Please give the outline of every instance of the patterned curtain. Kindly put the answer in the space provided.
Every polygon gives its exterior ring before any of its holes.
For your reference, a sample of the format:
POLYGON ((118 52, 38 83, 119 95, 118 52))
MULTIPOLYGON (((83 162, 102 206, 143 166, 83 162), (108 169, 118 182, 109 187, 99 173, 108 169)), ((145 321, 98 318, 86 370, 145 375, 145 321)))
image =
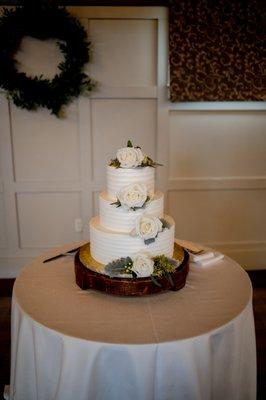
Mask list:
POLYGON ((169 43, 170 65, 170 98, 172 102, 185 101, 259 101, 266 100, 266 11, 266 0, 170 0, 170 34, 169 43))

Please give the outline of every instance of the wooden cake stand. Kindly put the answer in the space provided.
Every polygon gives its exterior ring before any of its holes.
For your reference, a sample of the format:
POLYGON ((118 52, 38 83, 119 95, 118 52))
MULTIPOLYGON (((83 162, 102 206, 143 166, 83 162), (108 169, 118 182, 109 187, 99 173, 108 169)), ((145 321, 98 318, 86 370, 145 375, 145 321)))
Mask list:
POLYGON ((158 293, 168 290, 172 290, 176 291, 184 287, 189 268, 189 254, 181 247, 175 243, 173 258, 179 260, 180 264, 177 268, 174 273, 171 274, 172 279, 172 283, 165 277, 155 278, 161 287, 157 286, 149 277, 141 278, 130 278, 110 277, 104 273, 104 265, 99 263, 92 258, 90 251, 90 244, 86 243, 75 255, 75 268, 76 282, 79 287, 84 290, 89 289, 93 289, 110 294, 122 296, 140 296, 158 293))

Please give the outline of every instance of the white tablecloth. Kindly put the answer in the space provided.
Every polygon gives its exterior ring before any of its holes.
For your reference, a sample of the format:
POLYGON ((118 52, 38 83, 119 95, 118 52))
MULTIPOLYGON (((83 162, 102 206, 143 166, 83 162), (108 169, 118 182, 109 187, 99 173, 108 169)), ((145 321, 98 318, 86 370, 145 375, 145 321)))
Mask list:
MULTIPOLYGON (((227 258, 205 269, 191 264, 186 286, 180 291, 139 298, 125 298, 110 296, 94 291, 83 291, 75 285, 73 259, 66 258, 43 264, 41 257, 25 268, 17 279, 13 290, 12 319, 11 394, 11 399, 22 400, 168 400, 176 399, 185 400, 256 400, 256 360, 254 326, 252 306, 252 290, 248 276, 235 262, 227 258)), ((55 249, 54 254, 61 250, 55 249)))

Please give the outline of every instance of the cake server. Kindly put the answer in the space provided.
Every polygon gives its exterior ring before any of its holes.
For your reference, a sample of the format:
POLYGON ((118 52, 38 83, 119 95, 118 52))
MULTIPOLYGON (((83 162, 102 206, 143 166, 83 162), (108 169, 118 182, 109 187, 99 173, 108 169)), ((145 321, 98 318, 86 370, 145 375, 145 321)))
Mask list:
POLYGON ((179 245, 185 249, 189 252, 193 254, 201 254, 206 251, 202 246, 186 240, 176 239, 175 238, 175 242, 179 245))
POLYGON ((79 247, 81 246, 77 247, 73 249, 67 251, 54 256, 46 259, 42 262, 45 263, 46 263, 57 259, 68 255, 72 255, 70 254, 73 253, 79 250, 81 248, 79 247))

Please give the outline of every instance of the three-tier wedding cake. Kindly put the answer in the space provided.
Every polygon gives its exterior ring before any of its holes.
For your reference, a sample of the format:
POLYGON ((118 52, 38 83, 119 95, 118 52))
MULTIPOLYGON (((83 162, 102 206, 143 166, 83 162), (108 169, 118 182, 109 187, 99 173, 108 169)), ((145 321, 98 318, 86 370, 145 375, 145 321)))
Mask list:
POLYGON ((139 147, 133 147, 129 140, 128 146, 117 151, 116 159, 111 161, 107 168, 107 189, 99 194, 99 215, 90 220, 90 248, 92 257, 97 261, 105 265, 121 257, 144 258, 162 255, 172 258, 174 247, 174 221, 170 216, 164 215, 164 193, 155 190, 155 169, 156 163, 149 157, 143 154, 139 147))
POLYGON ((115 294, 134 295, 148 294, 171 288, 176 290, 184 286, 188 267, 188 258, 181 247, 174 243, 175 224, 173 219, 164 213, 164 194, 155 189, 155 168, 158 164, 147 155, 143 153, 140 147, 134 147, 129 140, 127 146, 118 150, 115 159, 112 159, 107 167, 107 188, 99 194, 99 216, 93 217, 90 221, 90 242, 82 248, 76 258, 76 280, 79 286, 84 289, 89 287, 115 294))

